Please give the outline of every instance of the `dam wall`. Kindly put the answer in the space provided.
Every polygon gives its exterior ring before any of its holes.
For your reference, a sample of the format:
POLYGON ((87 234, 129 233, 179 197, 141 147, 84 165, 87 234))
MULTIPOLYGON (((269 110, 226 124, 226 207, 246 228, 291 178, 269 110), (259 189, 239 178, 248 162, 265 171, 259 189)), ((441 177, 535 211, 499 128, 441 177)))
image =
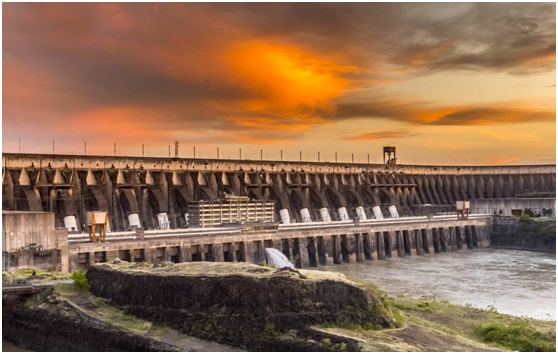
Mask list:
POLYGON ((181 229, 188 225, 188 203, 203 200, 215 200, 225 193, 248 197, 256 200, 275 201, 275 219, 287 224, 351 220, 356 217, 363 221, 367 220, 417 215, 420 206, 430 205, 444 211, 452 211, 455 201, 514 197, 525 193, 544 192, 556 193, 556 165, 502 166, 437 166, 403 165, 389 166, 378 164, 202 159, 22 154, 5 153, 2 157, 2 194, 3 210, 54 212, 56 227, 65 227, 72 233, 83 233, 87 211, 109 211, 109 231, 126 231, 138 226, 146 230, 161 229, 160 219, 172 229, 181 229))

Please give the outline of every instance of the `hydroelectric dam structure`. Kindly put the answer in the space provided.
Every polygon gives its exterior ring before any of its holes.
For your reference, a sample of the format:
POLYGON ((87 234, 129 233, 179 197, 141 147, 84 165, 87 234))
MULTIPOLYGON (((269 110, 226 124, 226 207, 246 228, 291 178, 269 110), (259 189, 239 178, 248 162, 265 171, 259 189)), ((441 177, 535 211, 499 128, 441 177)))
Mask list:
POLYGON ((11 242, 19 238, 17 251, 4 248, 4 263, 57 265, 62 270, 86 269, 90 264, 118 257, 127 261, 173 262, 196 261, 245 261, 257 263, 265 260, 264 247, 277 248, 300 267, 433 253, 488 246, 492 214, 472 214, 468 219, 458 220, 454 209, 455 201, 512 198, 532 193, 556 192, 556 165, 463 166, 386 165, 382 164, 211 159, 31 154, 4 153, 2 157, 2 190, 4 238, 11 242), (209 228, 187 227, 195 202, 216 201, 224 195, 243 197, 250 200, 274 203, 273 228, 250 228, 232 225, 216 225, 209 228), (90 243, 86 233, 86 214, 91 211, 108 211, 108 233, 105 243, 90 243), (29 215, 47 213, 52 221, 52 231, 29 230, 9 233, 18 212, 29 215), (29 250, 28 243, 41 245, 41 251, 29 250))

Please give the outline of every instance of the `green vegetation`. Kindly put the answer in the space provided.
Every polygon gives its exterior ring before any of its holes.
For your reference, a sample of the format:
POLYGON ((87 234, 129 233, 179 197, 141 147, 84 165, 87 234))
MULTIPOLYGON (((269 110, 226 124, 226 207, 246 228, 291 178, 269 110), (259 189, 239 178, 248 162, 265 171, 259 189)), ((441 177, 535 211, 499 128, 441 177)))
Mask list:
POLYGON ((59 280, 69 280, 71 276, 69 273, 60 272, 54 271, 45 271, 37 269, 31 268, 24 268, 22 269, 16 269, 2 272, 2 284, 6 285, 22 283, 28 280, 30 280, 36 283, 56 281, 59 280))
POLYGON ((536 320, 516 317, 499 313, 493 305, 489 305, 486 309, 480 309, 468 304, 464 306, 453 305, 445 301, 438 301, 428 298, 413 299, 405 297, 398 297, 392 300, 392 305, 406 313, 408 321, 415 324, 435 329, 449 334, 462 336, 477 341, 494 344, 510 350, 523 351, 555 351, 556 333, 556 322, 536 320))
POLYGON ((512 322, 507 325, 501 322, 493 321, 482 325, 478 327, 478 331, 485 342, 493 342, 515 351, 526 351, 531 352, 535 351, 556 352, 556 338, 555 333, 545 333, 538 331, 526 320, 512 322))
POLYGON ((86 276, 84 271, 76 271, 72 273, 71 277, 73 280, 75 287, 82 290, 89 291, 91 286, 86 276))

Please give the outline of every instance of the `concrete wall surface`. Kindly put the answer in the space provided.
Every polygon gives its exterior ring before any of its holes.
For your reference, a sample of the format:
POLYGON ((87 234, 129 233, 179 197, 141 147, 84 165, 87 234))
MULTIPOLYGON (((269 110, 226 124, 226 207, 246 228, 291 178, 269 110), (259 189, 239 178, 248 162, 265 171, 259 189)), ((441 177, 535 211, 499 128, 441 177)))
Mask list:
POLYGON ((540 212, 544 208, 553 210, 552 216, 556 218, 556 198, 496 198, 492 199, 477 199, 471 201, 471 212, 477 214, 498 214, 501 209, 503 212, 502 216, 512 216, 511 209, 522 210, 528 208, 535 212, 536 211, 540 212))
POLYGON ((57 240, 55 236, 55 232, 54 213, 46 212, 18 212, 2 211, 2 247, 4 252, 14 252, 31 244, 42 245, 43 250, 48 250, 57 248, 57 240))

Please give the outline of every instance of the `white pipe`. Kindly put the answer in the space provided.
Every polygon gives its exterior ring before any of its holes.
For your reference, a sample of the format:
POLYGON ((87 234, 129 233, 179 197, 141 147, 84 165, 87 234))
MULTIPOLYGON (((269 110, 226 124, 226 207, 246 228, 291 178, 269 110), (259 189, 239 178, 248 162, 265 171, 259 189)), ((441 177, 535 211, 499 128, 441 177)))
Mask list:
POLYGON ((392 218, 397 218, 399 217, 396 207, 393 205, 392 205, 388 207, 388 209, 390 213, 392 218))
POLYGON ((161 230, 166 230, 170 229, 170 224, 169 222, 167 213, 160 213, 157 215, 159 228, 161 230))
POLYGON ((361 206, 360 206, 356 208, 356 210, 357 214, 360 220, 367 220, 367 217, 364 208, 361 206))
POLYGON ((128 215, 128 220, 131 228, 131 226, 134 226, 141 227, 140 218, 139 220, 139 216, 137 213, 133 213, 128 215))
POLYGON ((300 210, 300 212, 302 220, 301 222, 304 223, 308 223, 312 222, 309 212, 308 208, 304 208, 300 210))
POLYGON ((282 209, 279 211, 280 217, 280 223, 285 224, 290 224, 290 217, 288 209, 282 209))
POLYGON ((64 218, 64 223, 65 229, 66 227, 68 231, 77 231, 77 225, 75 216, 67 216, 65 217, 64 218))
POLYGON ((331 220, 328 210, 326 207, 320 209, 321 218, 323 222, 330 222, 331 220))
POLYGON ((344 221, 349 220, 349 217, 347 211, 345 207, 341 207, 337 209, 339 210, 338 211, 340 220, 344 221))
POLYGON ((379 206, 374 206, 372 209, 373 212, 376 219, 384 219, 383 215, 379 206))

